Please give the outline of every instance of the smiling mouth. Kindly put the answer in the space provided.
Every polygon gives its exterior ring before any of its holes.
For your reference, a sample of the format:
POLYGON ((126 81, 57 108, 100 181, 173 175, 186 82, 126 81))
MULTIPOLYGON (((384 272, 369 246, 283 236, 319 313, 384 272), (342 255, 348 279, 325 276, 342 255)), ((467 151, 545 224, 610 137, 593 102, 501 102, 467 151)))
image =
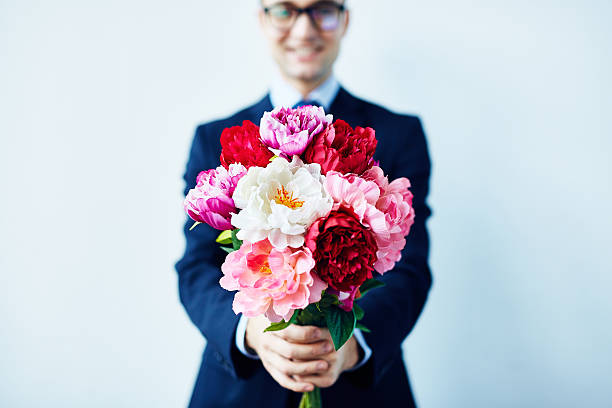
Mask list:
POLYGON ((288 51, 296 56, 299 60, 307 60, 315 56, 323 50, 323 47, 319 46, 315 47, 306 47, 288 48, 288 51))

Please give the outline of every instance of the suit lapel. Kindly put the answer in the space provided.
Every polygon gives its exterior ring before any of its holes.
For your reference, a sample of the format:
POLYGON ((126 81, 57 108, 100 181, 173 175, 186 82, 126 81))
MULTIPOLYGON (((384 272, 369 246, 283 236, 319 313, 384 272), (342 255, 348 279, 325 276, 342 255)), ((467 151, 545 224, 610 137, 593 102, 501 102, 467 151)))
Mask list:
POLYGON ((259 101, 253 105, 248 109, 248 113, 250 117, 249 119, 254 123, 259 126, 262 117, 264 112, 274 110, 268 93, 259 101))
POLYGON ((366 119, 359 99, 352 95, 341 86, 330 108, 330 113, 334 115, 334 120, 341 119, 348 123, 353 127, 360 126, 364 126, 364 120, 366 119))

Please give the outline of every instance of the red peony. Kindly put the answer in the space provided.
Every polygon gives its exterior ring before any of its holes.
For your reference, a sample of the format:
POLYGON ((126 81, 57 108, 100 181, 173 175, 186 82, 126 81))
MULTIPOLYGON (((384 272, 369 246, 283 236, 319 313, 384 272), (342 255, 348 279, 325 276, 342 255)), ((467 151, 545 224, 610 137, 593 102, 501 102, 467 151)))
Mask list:
POLYGON ((351 292, 366 280, 372 278, 373 266, 377 259, 376 255, 377 247, 374 235, 368 230, 347 210, 342 209, 331 212, 328 217, 316 220, 307 232, 305 238, 305 245, 312 251, 316 263, 314 270, 322 280, 338 291, 351 292))
POLYGON ((266 167, 274 154, 261 142, 259 134, 259 127, 250 121, 245 120, 241 126, 234 126, 223 130, 220 139, 222 150, 220 158, 221 164, 228 169, 230 164, 235 163, 240 163, 247 168, 253 166, 266 167))
POLYGON ((320 163, 324 175, 329 171, 334 170, 343 174, 350 173, 354 173, 359 175, 370 168, 374 164, 373 157, 377 144, 374 129, 370 128, 357 127, 354 129, 345 121, 338 119, 323 132, 322 132, 315 137, 304 153, 304 158, 307 163, 320 163))

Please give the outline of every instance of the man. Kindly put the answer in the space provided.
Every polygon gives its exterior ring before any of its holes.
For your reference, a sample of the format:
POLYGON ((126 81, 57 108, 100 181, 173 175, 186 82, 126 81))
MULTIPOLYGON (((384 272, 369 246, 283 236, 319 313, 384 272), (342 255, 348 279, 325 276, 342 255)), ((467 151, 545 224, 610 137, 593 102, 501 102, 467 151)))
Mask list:
POLYGON ((219 136, 224 128, 241 124, 246 119, 258 124, 263 112, 278 106, 292 106, 303 103, 320 104, 328 112, 354 126, 369 126, 375 129, 378 142, 375 158, 391 179, 408 176, 412 184, 416 217, 400 262, 381 278, 387 284, 357 301, 365 311, 364 324, 372 333, 357 332, 339 351, 333 351, 328 330, 309 326, 293 326, 278 332, 262 332, 269 323, 265 318, 246 319, 235 315, 232 310, 233 294, 219 286, 220 268, 226 254, 215 246, 214 239, 219 232, 203 224, 189 232, 189 219, 185 227, 187 243, 184 257, 177 264, 180 298, 190 317, 208 341, 190 403, 191 407, 297 407, 300 393, 321 386, 323 405, 330 407, 340 403, 344 406, 415 406, 402 357, 401 344, 413 327, 424 305, 432 281, 427 261, 429 245, 425 222, 431 213, 425 202, 428 191, 430 164, 425 138, 419 119, 413 116, 394 114, 381 107, 354 97, 339 85, 331 71, 349 23, 349 13, 341 1, 294 0, 290 2, 264 0, 258 16, 281 75, 262 100, 228 118, 199 126, 196 131, 185 175, 186 191, 194 187, 198 171, 219 166, 220 147, 219 136))

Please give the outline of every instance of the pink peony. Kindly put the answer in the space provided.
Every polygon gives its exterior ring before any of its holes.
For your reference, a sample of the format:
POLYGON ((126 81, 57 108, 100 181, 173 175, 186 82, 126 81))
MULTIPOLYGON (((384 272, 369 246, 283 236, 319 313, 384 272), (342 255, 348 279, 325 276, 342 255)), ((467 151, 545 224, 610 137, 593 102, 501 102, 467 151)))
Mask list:
POLYGON ((325 130, 332 122, 332 115, 325 115, 323 108, 308 105, 299 107, 295 109, 282 107, 277 108, 270 112, 265 112, 260 123, 260 134, 262 142, 271 149, 277 150, 279 156, 289 157, 302 154, 308 145, 316 135, 325 130))
POLYGON ((238 182, 247 172, 246 168, 241 164, 230 164, 228 170, 221 165, 215 169, 200 172, 197 178, 197 186, 189 191, 184 201, 184 206, 185 210, 192 219, 198 222, 202 222, 220 230, 225 230, 233 228, 230 222, 232 213, 237 212, 232 196, 238 182))
POLYGON ((344 175, 335 171, 331 171, 327 173, 324 185, 334 201, 332 212, 342 208, 347 209, 354 214, 357 220, 374 234, 377 242, 382 240, 386 241, 390 236, 385 219, 385 214, 375 207, 380 195, 380 189, 374 181, 365 179, 354 174, 350 174, 344 175))
POLYGON ((381 169, 376 166, 364 173, 362 177, 352 174, 343 175, 334 171, 327 172, 325 187, 334 200, 333 212, 341 207, 350 209, 364 226, 368 227, 375 237, 377 248, 374 269, 381 274, 390 270, 401 257, 401 252, 406 243, 405 238, 414 220, 414 211, 412 207, 412 195, 408 190, 410 184, 407 178, 400 178, 389 183, 381 169))
POLYGON ((404 237, 408 234, 414 221, 415 214, 412 204, 413 195, 409 190, 410 184, 409 180, 403 177, 394 180, 390 183, 380 167, 374 166, 363 175, 363 177, 376 183, 379 187, 381 191, 381 195, 376 204, 376 207, 385 214, 385 221, 390 235, 388 240, 382 240, 378 242, 379 248, 377 265, 374 266, 379 272, 383 273, 393 268, 394 264, 401 258, 401 252, 404 247, 406 242, 404 237))
POLYGON ((233 309, 236 314, 241 313, 248 317, 255 317, 264 314, 271 322, 288 321, 296 309, 301 309, 321 299, 322 291, 328 286, 311 271, 315 265, 311 251, 307 248, 294 249, 289 247, 282 249, 274 248, 269 241, 266 239, 255 243, 244 241, 240 249, 227 255, 226 259, 221 268, 224 275, 220 280, 221 286, 227 290, 238 290, 234 298, 233 309))

